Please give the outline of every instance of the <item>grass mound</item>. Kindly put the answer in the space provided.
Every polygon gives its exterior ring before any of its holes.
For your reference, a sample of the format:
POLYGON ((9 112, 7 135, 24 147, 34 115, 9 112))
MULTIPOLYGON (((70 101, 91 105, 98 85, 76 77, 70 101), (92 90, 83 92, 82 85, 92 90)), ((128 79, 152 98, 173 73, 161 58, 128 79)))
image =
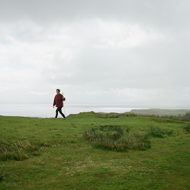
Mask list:
POLYGON ((186 132, 190 133, 190 123, 189 123, 185 125, 184 128, 186 132))
POLYGON ((111 150, 120 151, 126 151, 130 149, 145 150, 151 147, 150 142, 149 138, 148 140, 148 135, 141 135, 130 133, 128 128, 125 128, 120 126, 116 126, 106 125, 107 126, 102 126, 98 128, 94 128, 84 132, 84 137, 88 140, 92 142, 95 147, 111 150))
POLYGON ((151 126, 150 129, 150 133, 149 134, 155 137, 159 137, 162 138, 167 135, 168 136, 172 135, 173 134, 173 130, 162 129, 159 127, 155 127, 151 126))

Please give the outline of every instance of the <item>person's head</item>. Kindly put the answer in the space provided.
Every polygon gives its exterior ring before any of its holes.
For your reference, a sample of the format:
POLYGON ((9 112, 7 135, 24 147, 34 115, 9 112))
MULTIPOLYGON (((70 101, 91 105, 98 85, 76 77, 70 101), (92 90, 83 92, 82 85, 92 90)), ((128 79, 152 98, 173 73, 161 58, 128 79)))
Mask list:
POLYGON ((60 93, 60 89, 56 89, 56 93, 59 94, 60 93))

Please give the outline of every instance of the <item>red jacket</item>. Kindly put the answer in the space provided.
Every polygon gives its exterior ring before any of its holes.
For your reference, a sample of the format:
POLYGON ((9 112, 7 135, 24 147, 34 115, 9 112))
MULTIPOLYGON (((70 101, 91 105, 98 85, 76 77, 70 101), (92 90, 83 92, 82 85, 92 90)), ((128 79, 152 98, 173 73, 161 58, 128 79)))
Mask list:
POLYGON ((66 100, 64 96, 61 94, 57 94, 54 99, 53 106, 57 105, 55 106, 58 107, 63 107, 63 101, 65 101, 66 100))

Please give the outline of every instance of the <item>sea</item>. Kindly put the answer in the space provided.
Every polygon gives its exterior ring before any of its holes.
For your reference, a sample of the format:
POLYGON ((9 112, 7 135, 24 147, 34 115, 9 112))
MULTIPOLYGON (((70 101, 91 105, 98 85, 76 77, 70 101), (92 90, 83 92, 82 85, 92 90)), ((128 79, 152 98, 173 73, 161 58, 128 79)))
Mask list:
MULTIPOLYGON (((159 109, 157 108, 164 109, 190 109, 190 106, 171 106, 143 105, 139 106, 135 105, 100 105, 94 104, 96 105, 90 104, 65 104, 65 105, 62 110, 65 115, 67 116, 71 114, 77 114, 81 112, 88 112, 92 111, 97 112, 112 113, 110 112, 119 113, 130 112, 131 110, 138 109, 147 109, 154 108, 159 109)), ((56 108, 53 108, 51 104, 0 104, 0 115, 5 116, 18 116, 29 117, 50 118, 55 117, 55 112, 56 108)))

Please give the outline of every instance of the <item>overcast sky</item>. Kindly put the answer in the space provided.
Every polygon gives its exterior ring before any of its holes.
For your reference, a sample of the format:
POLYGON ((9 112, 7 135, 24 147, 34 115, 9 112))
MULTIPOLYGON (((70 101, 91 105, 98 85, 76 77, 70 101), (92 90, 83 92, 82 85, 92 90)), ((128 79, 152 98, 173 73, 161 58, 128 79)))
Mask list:
POLYGON ((190 105, 190 25, 189 21, 190 15, 190 0, 26 0, 0 0, 0 103, 52 103, 55 93, 55 88, 60 88, 64 93, 67 99, 67 104, 113 104, 136 105, 190 105))

